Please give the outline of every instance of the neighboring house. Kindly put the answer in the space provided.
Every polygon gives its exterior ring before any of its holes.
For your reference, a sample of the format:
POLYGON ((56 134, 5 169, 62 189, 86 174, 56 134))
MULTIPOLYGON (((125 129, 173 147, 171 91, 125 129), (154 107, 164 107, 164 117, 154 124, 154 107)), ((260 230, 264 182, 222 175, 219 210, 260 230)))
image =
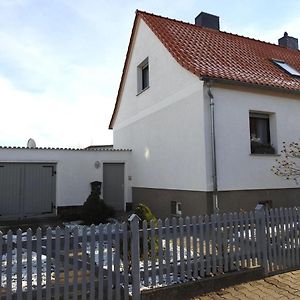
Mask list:
POLYGON ((283 141, 295 141, 299 139, 300 113, 300 53, 297 48, 297 40, 286 33, 279 41, 280 46, 220 31, 218 17, 202 13, 196 19, 196 25, 159 16, 137 10, 117 98, 109 128, 114 130, 114 147, 132 149, 132 194, 134 203, 143 202, 149 205, 159 217, 174 214, 182 208, 182 215, 196 215, 202 213, 209 213, 219 208, 221 212, 253 209, 258 202, 265 202, 274 207, 300 205, 300 189, 292 182, 286 181, 273 175, 270 170, 280 152, 283 141))
POLYGON ((39 148, 0 147, 0 220, 7 219, 21 219, 46 215, 77 215, 81 213, 81 208, 91 191, 91 182, 98 181, 102 183, 101 195, 105 202, 119 211, 124 211, 131 201, 131 184, 128 178, 130 174, 130 161, 131 151, 102 148, 98 145, 97 148, 81 149, 39 148))

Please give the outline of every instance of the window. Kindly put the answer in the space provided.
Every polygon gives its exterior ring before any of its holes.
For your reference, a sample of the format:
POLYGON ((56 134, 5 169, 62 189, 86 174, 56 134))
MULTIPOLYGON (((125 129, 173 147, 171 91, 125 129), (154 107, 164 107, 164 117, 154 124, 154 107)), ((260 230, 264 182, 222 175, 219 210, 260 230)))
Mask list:
POLYGON ((181 216, 182 214, 182 204, 179 202, 175 201, 171 201, 171 214, 175 216, 181 216))
POLYGON ((137 74, 138 78, 137 83, 137 90, 138 94, 149 88, 149 65, 148 58, 146 58, 137 68, 137 74))
POLYGON ((249 116, 250 126, 250 133, 251 153, 254 154, 274 154, 275 150, 271 144, 270 131, 270 115, 268 114, 250 112, 249 116))
POLYGON ((273 62, 278 66, 284 70, 288 73, 293 76, 300 76, 300 73, 292 67, 285 62, 281 60, 275 60, 274 58, 273 62))

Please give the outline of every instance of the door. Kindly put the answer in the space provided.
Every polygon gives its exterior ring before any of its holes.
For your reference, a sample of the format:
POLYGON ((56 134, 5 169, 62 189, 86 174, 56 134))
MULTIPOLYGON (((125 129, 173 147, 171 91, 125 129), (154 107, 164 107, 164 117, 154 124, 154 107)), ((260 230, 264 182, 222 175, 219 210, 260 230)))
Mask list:
POLYGON ((115 210, 122 211, 124 210, 124 163, 103 163, 103 196, 105 203, 113 207, 115 210))
POLYGON ((22 218, 47 213, 53 212, 53 205, 55 202, 55 184, 56 186, 55 174, 56 164, 24 163, 0 163, 0 217, 13 217, 22 218))

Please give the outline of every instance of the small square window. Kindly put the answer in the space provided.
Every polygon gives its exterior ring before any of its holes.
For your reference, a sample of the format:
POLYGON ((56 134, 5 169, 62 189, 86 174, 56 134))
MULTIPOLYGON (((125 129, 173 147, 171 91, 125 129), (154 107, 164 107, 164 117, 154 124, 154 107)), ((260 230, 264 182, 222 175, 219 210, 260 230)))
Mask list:
POLYGON ((275 150, 271 144, 270 131, 270 118, 268 114, 256 113, 250 112, 249 116, 250 128, 250 133, 251 153, 254 154, 274 154, 275 150))
POLYGON ((146 58, 137 68, 137 92, 138 94, 142 92, 146 89, 149 88, 149 65, 148 58, 146 58))

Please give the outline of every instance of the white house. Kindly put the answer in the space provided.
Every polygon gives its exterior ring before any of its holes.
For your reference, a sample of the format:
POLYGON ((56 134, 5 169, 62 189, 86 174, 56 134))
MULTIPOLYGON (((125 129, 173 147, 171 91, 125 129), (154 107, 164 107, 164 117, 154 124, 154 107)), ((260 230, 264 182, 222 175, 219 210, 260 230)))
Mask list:
POLYGON ((132 148, 132 195, 134 203, 142 202, 148 205, 159 217, 177 213, 181 208, 183 215, 193 215, 201 213, 209 213, 218 208, 222 211, 248 210, 255 207, 258 202, 266 202, 274 207, 300 205, 300 190, 295 184, 275 176, 270 170, 275 160, 279 156, 283 141, 295 141, 299 139, 300 111, 300 53, 297 48, 297 40, 285 33, 284 37, 279 40, 280 46, 220 31, 218 17, 203 12, 195 19, 195 25, 143 12, 137 10, 116 102, 109 128, 114 130, 114 148, 132 148))

